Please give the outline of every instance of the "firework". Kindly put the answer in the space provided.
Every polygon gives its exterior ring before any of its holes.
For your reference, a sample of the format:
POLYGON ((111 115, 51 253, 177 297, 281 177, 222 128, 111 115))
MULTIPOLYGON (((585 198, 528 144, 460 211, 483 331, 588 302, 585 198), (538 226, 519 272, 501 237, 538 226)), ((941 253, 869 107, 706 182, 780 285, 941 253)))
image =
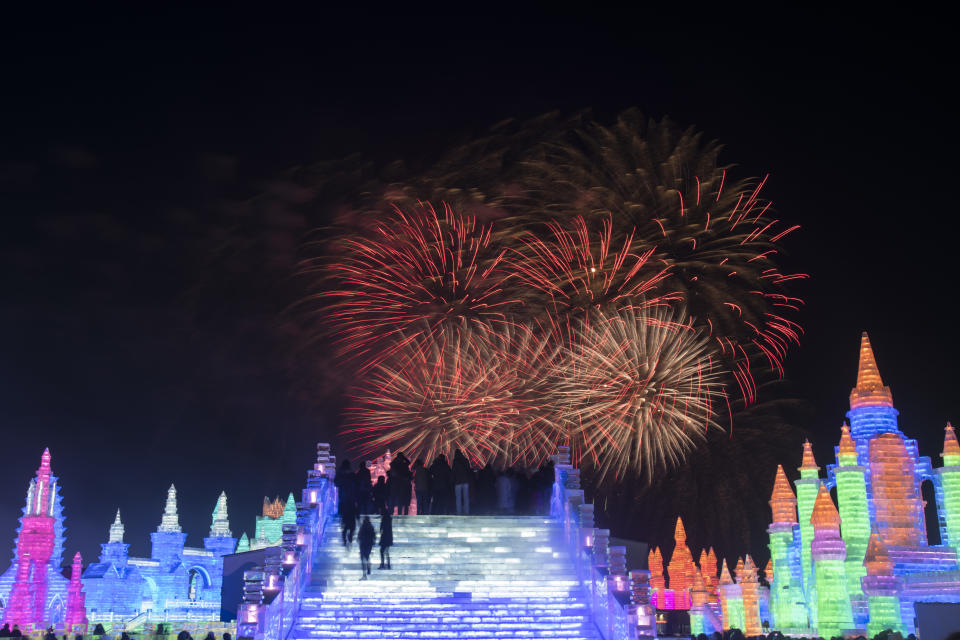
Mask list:
POLYGON ((614 239, 612 215, 601 219, 599 233, 592 233, 587 221, 581 216, 575 216, 568 225, 555 220, 545 223, 545 235, 526 230, 520 235, 521 249, 511 251, 508 260, 515 275, 515 282, 526 289, 523 293, 525 302, 529 303, 539 298, 539 307, 550 317, 579 316, 592 310, 616 311, 625 307, 664 305, 680 298, 676 295, 654 296, 656 289, 669 275, 669 268, 659 263, 651 266, 650 261, 656 247, 635 248, 632 234, 622 239, 614 239))
POLYGON ((609 474, 620 476, 635 470, 643 471, 649 480, 655 471, 676 465, 694 444, 704 439, 707 430, 717 426, 716 412, 725 407, 722 377, 716 368, 715 353, 709 342, 680 311, 654 309, 649 316, 638 316, 630 307, 613 316, 596 315, 592 322, 582 322, 580 331, 568 349, 567 374, 558 393, 566 396, 567 422, 573 426, 572 443, 582 459, 596 467, 601 478, 609 474))
POLYGON ((670 269, 660 290, 680 296, 719 349, 748 404, 757 398, 753 364, 759 359, 780 377, 783 373, 783 360, 791 344, 799 342, 800 326, 788 317, 803 301, 786 293, 786 285, 807 275, 783 273, 775 266, 781 240, 799 227, 783 225, 770 215, 770 204, 760 196, 765 181, 732 181, 718 161, 720 145, 703 142, 693 130, 679 131, 668 122, 646 122, 637 111, 627 111, 609 128, 592 122, 572 129, 540 145, 527 162, 522 177, 526 198, 516 203, 519 210, 566 219, 582 216, 609 216, 613 226, 612 235, 615 240, 627 239, 642 252, 652 252, 646 262, 652 273, 670 269))
POLYGON ((505 322, 505 312, 513 302, 503 296, 503 283, 507 275, 502 266, 505 251, 492 244, 490 225, 478 225, 473 217, 459 214, 445 204, 440 214, 431 205, 422 203, 409 212, 398 208, 364 235, 352 235, 343 240, 336 258, 322 268, 325 278, 313 298, 328 303, 324 310, 324 320, 337 339, 339 355, 361 363, 361 370, 368 369, 424 337, 435 337, 446 328, 456 326, 467 328, 474 323, 490 327, 505 322))
POLYGON ((439 453, 450 455, 459 448, 476 463, 497 460, 509 463, 540 461, 554 451, 563 434, 560 409, 551 403, 561 366, 562 349, 548 334, 536 332, 518 323, 508 323, 494 331, 482 324, 434 331, 418 331, 415 339, 398 338, 405 348, 371 369, 362 386, 352 393, 353 406, 347 413, 347 435, 363 454, 390 449, 403 451, 409 458, 422 457, 429 460, 439 453))

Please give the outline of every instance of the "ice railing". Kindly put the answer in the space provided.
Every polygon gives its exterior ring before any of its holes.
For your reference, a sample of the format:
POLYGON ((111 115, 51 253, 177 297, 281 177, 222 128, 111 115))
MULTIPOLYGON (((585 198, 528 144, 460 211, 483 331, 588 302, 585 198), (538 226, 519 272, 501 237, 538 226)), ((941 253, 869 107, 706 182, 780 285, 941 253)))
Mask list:
POLYGON ((330 455, 330 446, 326 443, 317 443, 317 463, 308 472, 306 487, 302 493, 302 501, 297 503, 297 524, 284 524, 281 546, 265 548, 263 566, 244 573, 243 598, 238 610, 237 625, 237 639, 256 640, 279 640, 287 638, 295 624, 303 596, 310 583, 314 558, 322 542, 326 528, 335 522, 334 516, 337 506, 337 493, 333 482, 336 465, 335 457, 330 455))
POLYGON ((594 528, 593 505, 584 503, 584 492, 580 487, 580 472, 570 464, 570 447, 559 447, 557 455, 553 456, 555 475, 551 499, 551 516, 562 523, 565 542, 575 563, 578 578, 585 588, 595 623, 605 640, 635 640, 655 637, 656 626, 655 613, 649 602, 649 571, 632 571, 627 576, 624 546, 609 546, 609 530, 594 528))

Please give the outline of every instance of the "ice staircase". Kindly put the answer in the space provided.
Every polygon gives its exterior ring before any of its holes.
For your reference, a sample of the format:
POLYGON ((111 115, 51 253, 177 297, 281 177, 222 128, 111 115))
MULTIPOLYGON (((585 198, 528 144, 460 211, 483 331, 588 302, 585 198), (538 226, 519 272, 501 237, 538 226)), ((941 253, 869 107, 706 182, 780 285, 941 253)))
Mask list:
MULTIPOLYGON (((375 546, 371 558, 373 570, 367 580, 361 580, 359 551, 356 542, 347 550, 339 541, 339 526, 330 527, 314 565, 312 577, 290 637, 295 639, 460 638, 499 640, 518 638, 593 639, 601 637, 592 620, 587 598, 576 576, 573 562, 562 540, 560 524, 542 516, 398 516, 394 518, 394 545, 391 549, 392 570, 379 570, 379 549, 375 546)), ((370 518, 379 533, 379 518, 370 518)))

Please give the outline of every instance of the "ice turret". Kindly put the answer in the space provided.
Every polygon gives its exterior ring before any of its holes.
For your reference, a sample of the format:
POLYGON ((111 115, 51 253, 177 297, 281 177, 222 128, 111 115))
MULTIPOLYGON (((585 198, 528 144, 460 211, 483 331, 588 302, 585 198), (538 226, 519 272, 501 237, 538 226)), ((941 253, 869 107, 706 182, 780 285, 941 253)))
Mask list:
POLYGON ((82 566, 82 557, 78 551, 74 557, 71 569, 71 576, 67 593, 66 611, 64 622, 66 628, 69 632, 77 634, 86 634, 88 622, 86 614, 85 596, 81 582, 82 566))
POLYGON ((862 579, 862 590, 867 597, 869 610, 868 635, 872 637, 887 629, 906 633, 901 617, 901 605, 899 597, 902 585, 900 579, 894 576, 894 567, 883 540, 875 529, 871 535, 864 561, 866 575, 862 579))
POLYGON ((824 485, 820 487, 811 518, 811 522, 814 528, 814 538, 812 544, 812 557, 815 567, 817 602, 817 618, 816 623, 819 635, 826 638, 844 635, 844 632, 853 628, 852 610, 845 569, 846 547, 840 533, 841 519, 828 490, 824 485))

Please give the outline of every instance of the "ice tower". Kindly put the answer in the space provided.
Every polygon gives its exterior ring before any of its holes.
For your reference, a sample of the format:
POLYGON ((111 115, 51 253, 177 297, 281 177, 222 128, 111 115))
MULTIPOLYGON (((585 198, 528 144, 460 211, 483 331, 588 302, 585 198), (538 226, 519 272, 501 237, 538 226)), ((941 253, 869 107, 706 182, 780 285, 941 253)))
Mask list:
POLYGON ((64 618, 67 581, 60 573, 64 541, 63 513, 57 477, 52 474, 50 449, 45 449, 41 457, 40 465, 29 485, 16 541, 13 563, 0 579, 0 595, 6 603, 3 613, 3 622, 19 626, 22 631, 42 629, 51 624, 60 624, 64 618))
POLYGON ((941 539, 943 544, 951 546, 960 553, 960 446, 951 424, 947 423, 945 430, 944 446, 942 455, 943 467, 937 470, 938 481, 936 485, 940 519, 941 539))
POLYGON ((816 627, 820 636, 827 638, 840 635, 854 627, 850 597, 845 569, 846 547, 840 533, 840 516, 825 485, 820 487, 811 519, 814 529, 814 536, 811 555, 815 566, 815 586, 817 601, 816 627))

